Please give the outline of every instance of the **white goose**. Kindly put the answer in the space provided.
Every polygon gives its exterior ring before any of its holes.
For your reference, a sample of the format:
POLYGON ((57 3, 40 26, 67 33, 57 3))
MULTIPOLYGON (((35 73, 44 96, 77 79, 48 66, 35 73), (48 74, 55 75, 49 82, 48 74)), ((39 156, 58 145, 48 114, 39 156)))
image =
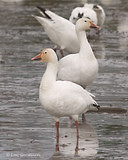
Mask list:
POLYGON ((60 49, 61 54, 63 54, 63 50, 65 50, 70 53, 75 53, 79 51, 79 44, 77 36, 75 30, 75 25, 73 24, 68 20, 52 12, 41 7, 38 7, 39 10, 40 8, 40 12, 43 16, 44 17, 34 16, 39 23, 43 26, 44 30, 50 39, 55 45, 55 50, 58 49, 60 49))
POLYGON ((67 81, 56 81, 57 74, 58 68, 58 62, 57 57, 53 49, 44 49, 40 54, 33 58, 31 59, 34 60, 40 60, 47 63, 47 67, 42 79, 40 86, 39 93, 39 98, 42 105, 45 110, 55 118, 56 128, 56 141, 57 139, 56 146, 56 151, 59 151, 59 118, 65 116, 72 116, 72 117, 75 121, 76 126, 77 130, 77 141, 75 150, 77 154, 78 152, 78 142, 79 138, 78 121, 78 115, 82 113, 87 111, 91 105, 97 105, 96 101, 91 97, 89 93, 80 86, 74 83, 67 81))
POLYGON ((95 24, 97 25, 97 16, 95 11, 90 8, 81 7, 77 7, 73 9, 71 15, 69 19, 73 24, 76 24, 76 22, 78 19, 83 17, 88 18, 95 24))
POLYGON ((71 54, 64 57, 59 61, 58 78, 60 80, 66 80, 71 81, 80 85, 84 88, 93 82, 94 78, 95 79, 98 72, 98 64, 97 60, 94 55, 90 45, 87 39, 85 31, 90 29, 91 28, 98 28, 98 26, 97 26, 91 22, 88 18, 80 18, 76 23, 76 32, 79 40, 80 46, 80 50, 79 52, 75 54, 71 54))
MULTIPOLYGON (((97 60, 94 55, 90 45, 87 39, 85 31, 90 29, 91 28, 98 28, 98 26, 97 26, 91 22, 88 18, 80 18, 76 23, 76 31, 80 45, 80 49, 79 53, 73 54, 68 55, 59 60, 58 78, 60 80, 66 80, 71 81, 82 86, 84 88, 85 88, 90 84, 91 84, 96 77, 96 76, 98 72, 98 64, 97 60)), ((85 117, 83 113, 82 116, 82 120, 85 121, 85 117)))
POLYGON ((91 4, 85 3, 84 7, 78 7, 74 8, 69 19, 71 22, 75 24, 78 19, 83 17, 87 17, 90 18, 91 21, 93 21, 93 23, 99 26, 99 29, 100 31, 103 25, 105 20, 105 13, 103 8, 99 5, 95 4, 91 4))
POLYGON ((99 5, 95 4, 91 4, 85 3, 84 7, 87 8, 91 8, 92 9, 96 12, 97 16, 97 24, 99 27, 99 29, 100 31, 104 23, 105 19, 105 13, 103 7, 99 5))

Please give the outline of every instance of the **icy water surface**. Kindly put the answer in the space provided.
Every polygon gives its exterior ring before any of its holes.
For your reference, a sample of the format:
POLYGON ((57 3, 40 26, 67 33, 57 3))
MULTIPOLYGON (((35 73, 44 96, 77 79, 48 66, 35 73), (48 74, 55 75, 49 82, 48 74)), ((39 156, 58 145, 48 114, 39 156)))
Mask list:
MULTIPOLYGON (((81 119, 80 120, 80 151, 78 156, 74 156, 74 150, 76 143, 76 132, 74 124, 71 124, 67 118, 61 118, 60 139, 60 154, 55 154, 55 134, 54 121, 52 117, 44 111, 40 105, 38 98, 38 90, 41 78, 45 69, 45 64, 35 62, 31 62, 31 58, 40 52, 44 48, 53 46, 52 42, 50 42, 39 23, 30 15, 35 14, 39 14, 36 8, 37 4, 45 7, 66 18, 68 18, 73 8, 81 5, 83 1, 73 0, 72 1, 66 0, 16 0, 1 0, 0 3, 0 160, 30 160, 34 159, 41 160, 66 160, 75 159, 80 160, 84 159, 105 160, 128 160, 128 120, 127 113, 103 113, 105 112, 99 113, 95 112, 86 114, 87 124, 82 124, 81 119)), ((128 0, 89 0, 90 3, 96 2, 100 4, 104 7, 106 14, 106 19, 105 24, 99 37, 97 36, 92 37, 89 41, 98 59, 99 65, 99 73, 96 80, 87 88, 95 95, 98 102, 102 107, 106 107, 120 109, 127 109, 128 105, 128 0)))

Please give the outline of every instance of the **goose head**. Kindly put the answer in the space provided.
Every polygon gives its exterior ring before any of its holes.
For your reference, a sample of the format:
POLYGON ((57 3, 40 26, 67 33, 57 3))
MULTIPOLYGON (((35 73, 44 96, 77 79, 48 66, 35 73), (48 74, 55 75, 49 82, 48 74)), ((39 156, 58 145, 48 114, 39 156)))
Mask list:
POLYGON ((81 18, 83 17, 88 18, 94 22, 96 23, 94 24, 97 24, 97 20, 96 13, 93 9, 89 8, 81 7, 77 7, 74 9, 73 10, 69 19, 73 24, 76 24, 76 21, 81 18))
POLYGON ((101 10, 103 10, 101 6, 95 4, 94 6, 93 4, 93 9, 96 13, 101 12, 103 11, 101 10))
POLYGON ((54 63, 58 61, 57 58, 56 54, 53 49, 49 48, 47 48, 43 50, 42 49, 41 53, 31 59, 33 60, 42 61, 43 62, 50 63, 50 62, 54 63))
POLYGON ((105 13, 103 9, 100 5, 93 5, 93 9, 96 13, 97 15, 98 23, 97 23, 100 27, 101 30, 101 26, 104 24, 105 18, 105 13))
POLYGON ((76 23, 76 31, 83 31, 90 30, 92 28, 97 28, 98 30, 99 26, 95 25, 89 18, 80 18, 76 23))

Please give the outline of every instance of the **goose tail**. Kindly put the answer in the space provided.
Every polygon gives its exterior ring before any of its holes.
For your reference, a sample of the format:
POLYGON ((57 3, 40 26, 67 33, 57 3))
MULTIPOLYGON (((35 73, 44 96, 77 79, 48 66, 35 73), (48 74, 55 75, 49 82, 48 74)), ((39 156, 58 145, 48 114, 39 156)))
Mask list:
POLYGON ((37 7, 40 11, 41 14, 46 18, 50 19, 51 20, 52 19, 48 13, 47 12, 48 10, 42 7, 38 6, 37 7))

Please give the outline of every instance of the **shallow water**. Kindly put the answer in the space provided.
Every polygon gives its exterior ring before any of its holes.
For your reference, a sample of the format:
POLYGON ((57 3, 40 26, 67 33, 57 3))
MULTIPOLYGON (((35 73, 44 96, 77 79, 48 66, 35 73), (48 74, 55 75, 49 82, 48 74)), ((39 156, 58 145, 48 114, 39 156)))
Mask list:
MULTIPOLYGON (((80 118, 80 133, 84 136, 80 136, 80 144, 82 149, 83 145, 85 149, 81 150, 78 156, 74 156, 75 140, 75 132, 75 128, 73 124, 69 124, 68 118, 62 118, 60 131, 61 133, 60 142, 61 140, 60 154, 55 154, 55 136, 54 119, 41 108, 38 98, 38 89, 42 75, 45 69, 45 65, 37 62, 31 62, 31 58, 40 52, 44 48, 53 46, 52 41, 51 43, 40 25, 31 15, 34 14, 39 14, 35 6, 40 5, 45 7, 66 18, 68 18, 73 8, 81 5, 83 1, 73 0, 75 1, 63 0, 36 0, 17 0, 12 1, 2 0, 0 2, 0 84, 0 160, 16 160, 20 159, 27 160, 36 159, 40 160, 81 159, 89 158, 86 159, 105 160, 110 160, 117 159, 124 160, 128 159, 128 119, 127 114, 107 113, 87 113, 86 118, 88 123, 83 125, 80 118), (67 141, 72 143, 68 146, 66 145, 67 141), (88 133, 93 136, 88 137, 88 133)), ((89 40, 98 60, 100 68, 97 78, 88 88, 96 97, 96 99, 101 106, 106 107, 113 107, 127 109, 128 105, 128 24, 128 4, 127 0, 95 0, 104 7, 106 14, 106 21, 99 37, 95 36, 90 38, 89 40)), ((93 3, 95 1, 93 0, 88 1, 93 3)))

